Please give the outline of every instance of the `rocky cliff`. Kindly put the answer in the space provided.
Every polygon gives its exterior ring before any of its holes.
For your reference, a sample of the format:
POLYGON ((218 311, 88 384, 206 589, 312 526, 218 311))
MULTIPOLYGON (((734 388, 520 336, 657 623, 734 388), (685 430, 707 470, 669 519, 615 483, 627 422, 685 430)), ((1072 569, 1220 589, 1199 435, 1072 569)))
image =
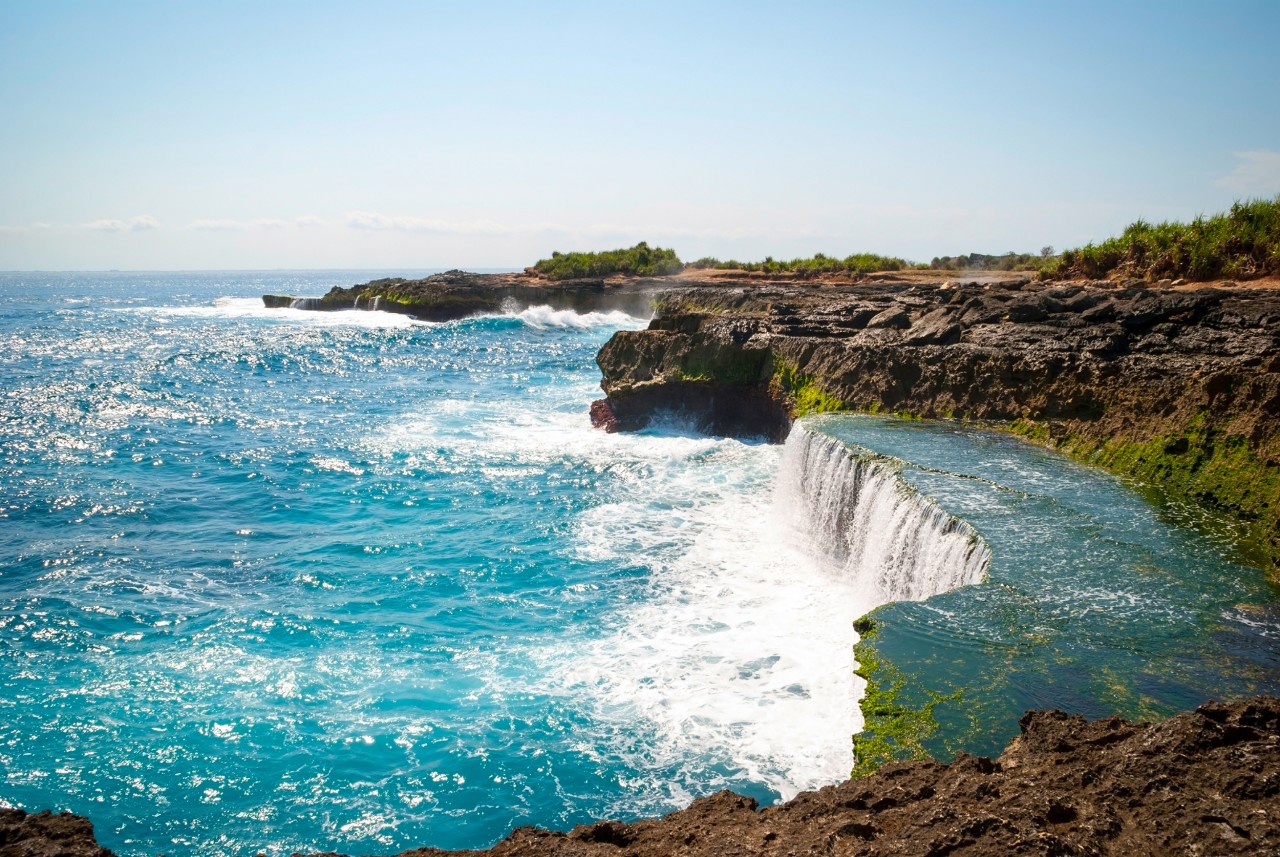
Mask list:
POLYGON ((335 287, 321 297, 302 297, 287 295, 263 295, 266 308, 297 308, 322 311, 361 309, 404 313, 427 321, 444 322, 479 314, 500 312, 510 307, 521 308, 545 304, 555 308, 582 311, 621 310, 641 317, 650 315, 653 298, 667 283, 664 279, 634 277, 593 278, 552 281, 527 273, 497 274, 478 274, 455 270, 419 279, 388 278, 348 287, 335 287))
MULTIPOLYGON (((1018 855, 1280 855, 1280 700, 1266 697, 1230 705, 1210 704, 1157 724, 1132 724, 1114 717, 1090 723, 1058 712, 1031 712, 1020 721, 1021 733, 996 760, 962 755, 949 765, 930 761, 893 763, 874 775, 802 794, 785 804, 759 809, 754 800, 724 791, 660 819, 630 822, 604 821, 578 827, 566 833, 523 827, 486 852, 444 852, 428 848, 404 853, 404 857, 559 855, 583 857, 667 857, 671 855, 865 855, 1007 857, 1018 855)), ((0 809, 0 857, 111 857, 94 840, 90 823, 74 816, 0 809)))
POLYGON ((1019 277, 983 283, 869 282, 845 286, 730 282, 669 289, 657 301, 658 313, 647 330, 617 332, 598 354, 606 397, 591 409, 595 424, 611 430, 638 428, 661 413, 676 412, 710 432, 783 438, 791 418, 808 412, 846 409, 965 420, 1014 431, 1194 502, 1222 510, 1239 523, 1239 538, 1259 563, 1276 564, 1280 548, 1280 290, 1230 288, 1163 289, 1098 282, 1038 284, 1019 277))

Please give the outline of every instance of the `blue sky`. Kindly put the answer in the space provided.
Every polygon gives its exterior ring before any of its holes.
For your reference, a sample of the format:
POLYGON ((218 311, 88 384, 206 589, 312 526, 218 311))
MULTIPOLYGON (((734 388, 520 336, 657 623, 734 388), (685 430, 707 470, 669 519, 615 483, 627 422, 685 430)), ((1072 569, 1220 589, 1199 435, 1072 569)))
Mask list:
POLYGON ((1238 198, 1280 194, 1280 2, 910 2, 446 3, 172 3, 9 0, 0 14, 0 269, 372 267, 521 267, 557 249, 603 249, 643 240, 675 247, 682 257, 760 258, 873 251, 926 260, 934 255, 1072 246, 1109 236, 1134 219, 1182 219, 1221 210, 1238 198))

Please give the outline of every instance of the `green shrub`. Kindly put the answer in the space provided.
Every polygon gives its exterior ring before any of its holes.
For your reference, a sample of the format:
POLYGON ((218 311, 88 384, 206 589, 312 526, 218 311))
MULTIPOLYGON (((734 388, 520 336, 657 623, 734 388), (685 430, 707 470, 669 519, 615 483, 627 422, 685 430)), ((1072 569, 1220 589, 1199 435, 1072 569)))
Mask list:
POLYGON ((552 280, 558 280, 587 277, 600 277, 618 273, 641 276, 659 276, 677 273, 684 267, 674 250, 650 246, 645 242, 639 242, 635 247, 599 252, 553 252, 552 258, 539 260, 534 267, 541 274, 552 280))
POLYGON ((883 271, 896 271, 911 267, 911 263, 899 258, 869 253, 857 253, 841 258, 828 256, 822 253, 816 253, 812 257, 787 260, 775 260, 771 255, 759 262, 743 262, 736 260, 722 261, 713 257, 704 257, 686 266, 693 269, 741 270, 750 272, 779 273, 795 273, 803 275, 813 275, 835 273, 849 273, 862 274, 883 271))

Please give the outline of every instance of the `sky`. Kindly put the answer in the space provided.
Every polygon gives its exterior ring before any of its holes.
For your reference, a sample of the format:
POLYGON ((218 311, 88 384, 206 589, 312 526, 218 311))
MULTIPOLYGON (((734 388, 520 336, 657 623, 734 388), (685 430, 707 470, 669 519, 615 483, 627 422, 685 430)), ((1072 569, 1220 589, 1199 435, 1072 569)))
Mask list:
POLYGON ((925 262, 933 256, 1075 246, 1109 237, 1137 218, 1182 220, 1223 210, 1235 200, 1280 195, 1280 1, 912 2, 556 2, 169 2, 0 1, 0 270, 367 268, 521 268, 556 250, 608 249, 643 241, 675 248, 685 261, 707 255, 744 260, 875 251, 925 262))

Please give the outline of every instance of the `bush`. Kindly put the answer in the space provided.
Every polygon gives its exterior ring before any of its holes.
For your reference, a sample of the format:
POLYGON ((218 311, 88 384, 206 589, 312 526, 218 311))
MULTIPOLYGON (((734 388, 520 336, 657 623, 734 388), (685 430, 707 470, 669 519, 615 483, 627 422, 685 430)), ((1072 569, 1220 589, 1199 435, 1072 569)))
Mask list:
POLYGON ((645 241, 630 248, 591 253, 585 252, 553 253, 551 258, 539 260, 534 267, 541 274, 552 280, 558 280, 587 277, 600 277, 618 273, 641 276, 658 276, 677 273, 684 267, 674 250, 649 246, 645 241))
POLYGON ((898 271, 910 266, 904 259, 868 253, 853 254, 843 258, 831 257, 816 252, 812 257, 787 260, 776 260, 770 255, 760 262, 742 262, 735 260, 722 261, 713 257, 704 257, 687 265, 692 269, 741 270, 750 272, 781 273, 789 272, 804 275, 815 275, 829 273, 849 273, 862 274, 880 271, 898 271))

